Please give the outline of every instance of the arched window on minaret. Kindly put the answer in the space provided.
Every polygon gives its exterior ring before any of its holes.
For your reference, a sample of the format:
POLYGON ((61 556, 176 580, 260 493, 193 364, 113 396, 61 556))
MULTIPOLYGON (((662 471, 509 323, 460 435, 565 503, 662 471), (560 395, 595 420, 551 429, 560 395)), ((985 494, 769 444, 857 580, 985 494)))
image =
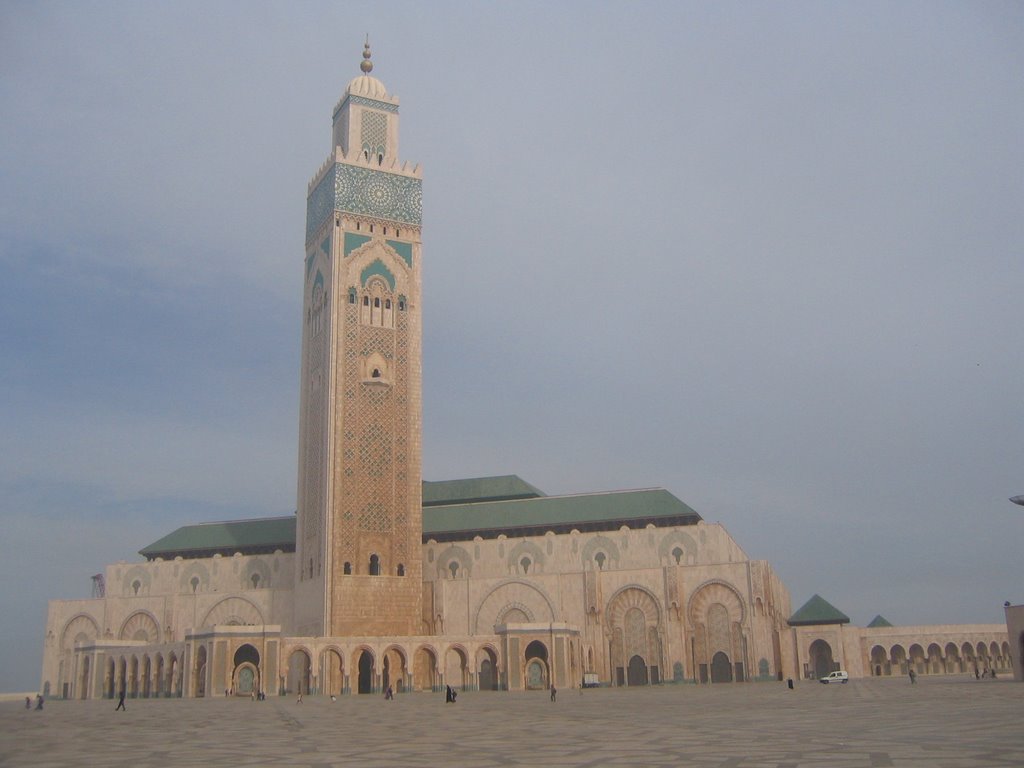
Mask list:
POLYGON ((380 575, 380 562, 379 558, 377 554, 371 554, 369 562, 369 571, 370 575, 375 576, 380 575))
POLYGON ((394 304, 392 298, 393 294, 389 286, 383 279, 375 278, 370 280, 365 289, 361 304, 360 323, 377 327, 394 328, 394 304))

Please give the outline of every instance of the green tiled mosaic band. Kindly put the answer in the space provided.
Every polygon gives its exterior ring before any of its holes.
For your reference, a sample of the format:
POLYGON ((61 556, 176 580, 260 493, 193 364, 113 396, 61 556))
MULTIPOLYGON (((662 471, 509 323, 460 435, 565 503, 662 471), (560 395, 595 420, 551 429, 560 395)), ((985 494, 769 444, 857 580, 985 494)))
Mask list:
POLYGON ((422 183, 420 179, 340 163, 336 163, 320 182, 309 197, 307 204, 307 239, 313 235, 333 210, 418 226, 422 223, 422 183))

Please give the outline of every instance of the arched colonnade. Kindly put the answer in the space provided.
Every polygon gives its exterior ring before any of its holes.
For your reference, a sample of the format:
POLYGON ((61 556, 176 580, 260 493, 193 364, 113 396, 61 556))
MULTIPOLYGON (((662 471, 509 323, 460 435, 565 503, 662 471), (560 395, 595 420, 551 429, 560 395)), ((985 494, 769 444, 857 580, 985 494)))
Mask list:
POLYGON ((499 649, 494 642, 440 644, 425 640, 405 643, 384 643, 360 642, 341 644, 328 641, 323 643, 293 642, 285 645, 278 691, 282 694, 305 694, 338 695, 384 693, 390 686, 395 693, 418 691, 438 691, 449 685, 459 690, 500 690, 503 686, 499 649))

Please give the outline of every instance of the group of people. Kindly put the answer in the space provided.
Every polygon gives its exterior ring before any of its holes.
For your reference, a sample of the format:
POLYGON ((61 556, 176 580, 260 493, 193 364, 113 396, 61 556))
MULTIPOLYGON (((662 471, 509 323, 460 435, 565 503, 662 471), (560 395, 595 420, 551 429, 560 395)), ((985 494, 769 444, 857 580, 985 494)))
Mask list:
MULTIPOLYGON (((35 710, 42 710, 43 708, 44 699, 41 694, 37 694, 36 701, 35 710)), ((25 698, 25 709, 28 710, 32 709, 32 701, 31 697, 27 696, 25 698)))

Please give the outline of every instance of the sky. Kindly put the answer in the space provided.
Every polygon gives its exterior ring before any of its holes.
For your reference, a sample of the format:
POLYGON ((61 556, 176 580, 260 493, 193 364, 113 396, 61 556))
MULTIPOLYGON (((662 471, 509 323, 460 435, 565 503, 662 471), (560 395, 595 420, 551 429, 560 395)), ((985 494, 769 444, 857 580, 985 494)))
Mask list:
POLYGON ((435 480, 515 473, 550 494, 663 486, 730 533, 751 558, 769 560, 791 592, 794 610, 817 592, 862 626, 879 613, 896 625, 1003 622, 1003 602, 1024 603, 1024 510, 1007 499, 1024 491, 1024 311, 1024 4, 1009 2, 514 2, 13 2, 0 5, 0 406, 0 692, 38 687, 48 599, 89 597, 92 576, 185 523, 289 514, 295 510, 301 305, 306 185, 330 152, 332 110, 357 70, 368 33, 377 77, 401 100, 401 156, 424 168, 424 479, 435 480))

